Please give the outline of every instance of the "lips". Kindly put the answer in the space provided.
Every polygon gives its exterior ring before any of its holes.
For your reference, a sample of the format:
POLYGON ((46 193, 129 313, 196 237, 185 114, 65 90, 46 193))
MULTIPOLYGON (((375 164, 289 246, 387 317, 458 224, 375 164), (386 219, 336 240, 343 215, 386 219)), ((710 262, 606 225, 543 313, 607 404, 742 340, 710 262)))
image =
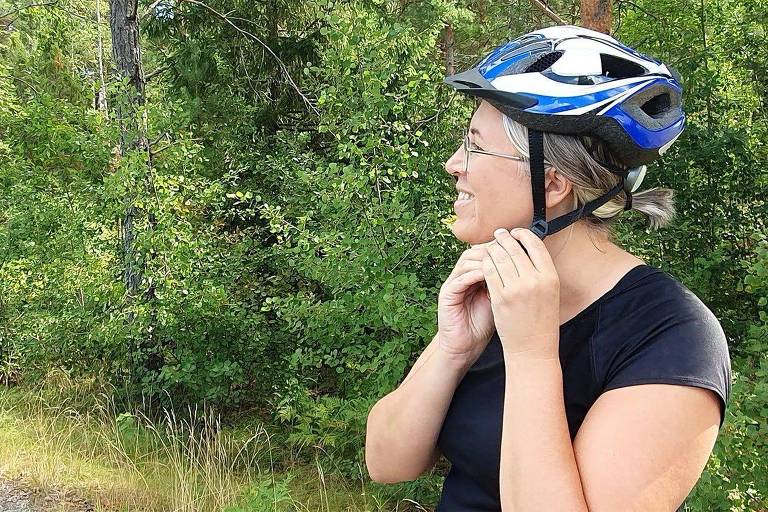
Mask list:
POLYGON ((459 190, 459 195, 457 199, 454 203, 454 211, 469 204, 474 200, 474 196, 466 191, 459 190))

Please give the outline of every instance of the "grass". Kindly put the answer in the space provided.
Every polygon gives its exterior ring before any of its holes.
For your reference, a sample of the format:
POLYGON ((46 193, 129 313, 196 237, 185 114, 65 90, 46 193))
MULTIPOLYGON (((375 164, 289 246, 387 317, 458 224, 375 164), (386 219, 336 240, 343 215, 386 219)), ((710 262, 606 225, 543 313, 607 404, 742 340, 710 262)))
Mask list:
MULTIPOLYGON (((440 475, 425 476, 415 481, 385 486, 369 481, 363 460, 350 460, 326 451, 335 447, 322 440, 336 439, 341 454, 349 451, 340 434, 347 424, 334 405, 306 421, 299 436, 278 426, 266 425, 252 414, 233 427, 224 427, 209 410, 187 409, 181 417, 170 411, 154 422, 140 412, 152 408, 140 403, 129 411, 117 410, 110 390, 93 380, 71 380, 66 372, 52 372, 36 387, 0 387, 0 474, 46 494, 85 498, 93 511, 194 512, 400 512, 428 510, 411 497, 419 496, 429 503, 436 503, 434 493, 441 481, 440 475)), ((686 510, 766 510, 762 483, 765 472, 758 463, 764 443, 753 418, 764 417, 764 395, 758 394, 759 381, 735 373, 734 398, 730 415, 714 453, 696 488, 686 501, 686 510)), ((73 510, 63 506, 52 510, 73 510)))
POLYGON ((340 477, 316 459, 313 464, 295 464, 279 470, 286 462, 263 423, 248 429, 226 429, 209 410, 187 409, 182 419, 168 410, 160 421, 152 421, 137 410, 130 412, 117 411, 110 393, 91 380, 73 381, 65 372, 52 372, 44 382, 32 389, 0 387, 0 474, 10 478, 19 478, 45 493, 66 490, 88 501, 95 511, 252 512, 281 511, 324 512, 328 511, 369 512, 388 510, 427 510, 409 499, 401 499, 392 505, 394 486, 381 486, 370 481, 361 467, 359 481, 351 482, 340 477))

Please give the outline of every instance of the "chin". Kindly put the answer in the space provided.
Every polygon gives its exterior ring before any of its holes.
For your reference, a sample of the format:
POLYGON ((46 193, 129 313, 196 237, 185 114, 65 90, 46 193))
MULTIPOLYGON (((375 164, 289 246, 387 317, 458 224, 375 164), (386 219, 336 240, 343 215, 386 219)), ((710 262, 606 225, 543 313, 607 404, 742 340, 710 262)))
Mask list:
POLYGON ((494 238, 492 232, 490 235, 481 233, 483 232, 471 223, 458 219, 453 224, 451 227, 453 233, 456 238, 468 244, 481 244, 490 241, 494 238))

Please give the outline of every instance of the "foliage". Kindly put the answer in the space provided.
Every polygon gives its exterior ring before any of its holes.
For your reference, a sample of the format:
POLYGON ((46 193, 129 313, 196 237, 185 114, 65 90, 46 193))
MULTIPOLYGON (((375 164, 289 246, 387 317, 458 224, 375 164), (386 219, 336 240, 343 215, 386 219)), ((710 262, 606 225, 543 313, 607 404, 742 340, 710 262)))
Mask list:
MULTIPOLYGON (((0 20, 0 377, 7 383, 35 383, 52 368, 65 368, 74 376, 100 376, 118 385, 125 402, 147 395, 158 408, 204 403, 231 418, 245 412, 269 418, 285 427, 285 443, 308 460, 318 449, 347 478, 361 470, 366 414, 374 402, 394 388, 435 333, 437 292, 462 248, 449 229, 454 182, 442 168, 472 112, 472 105, 440 84, 446 71, 441 39, 449 22, 455 34, 455 67, 461 70, 500 41, 552 22, 526 2, 427 0, 420 2, 369 0, 145 2, 140 6, 144 65, 148 75, 146 117, 152 152, 119 156, 119 128, 111 116, 94 108, 99 75, 94 3, 63 0, 18 11, 0 20), (142 296, 130 300, 125 293, 120 225, 130 192, 138 190, 137 249, 143 272, 142 296)), ((755 463, 764 454, 768 393, 764 385, 768 344, 766 231, 768 69, 763 58, 768 8, 764 0, 715 0, 693 4, 676 0, 639 0, 616 3, 616 35, 623 41, 672 64, 683 77, 688 128, 672 149, 650 170, 642 187, 673 187, 678 215, 670 228, 651 233, 634 214, 619 222, 617 237, 623 248, 678 277, 715 312, 730 340, 734 371, 733 400, 716 451, 687 505, 699 510, 744 510, 766 504, 768 474, 755 463)), ((118 80, 110 61, 108 12, 103 4, 101 31, 109 105, 115 101, 118 80)), ((576 22, 577 2, 549 1, 549 7, 576 22)), ((433 481, 400 489, 434 501, 433 481)), ((251 499, 255 503, 276 489, 259 488, 251 499)), ((0 0, 0 14, 16 9, 0 0)))

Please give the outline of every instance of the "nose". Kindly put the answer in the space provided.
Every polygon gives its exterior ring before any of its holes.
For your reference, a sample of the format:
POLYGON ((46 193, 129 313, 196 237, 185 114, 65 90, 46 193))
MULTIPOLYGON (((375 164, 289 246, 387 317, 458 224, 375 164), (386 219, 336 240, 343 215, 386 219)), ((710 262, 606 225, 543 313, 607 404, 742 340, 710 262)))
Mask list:
POLYGON ((464 157, 463 152, 464 150, 461 144, 457 149, 445 163, 445 168, 446 172, 454 176, 458 180, 460 174, 463 173, 463 167, 464 157))

